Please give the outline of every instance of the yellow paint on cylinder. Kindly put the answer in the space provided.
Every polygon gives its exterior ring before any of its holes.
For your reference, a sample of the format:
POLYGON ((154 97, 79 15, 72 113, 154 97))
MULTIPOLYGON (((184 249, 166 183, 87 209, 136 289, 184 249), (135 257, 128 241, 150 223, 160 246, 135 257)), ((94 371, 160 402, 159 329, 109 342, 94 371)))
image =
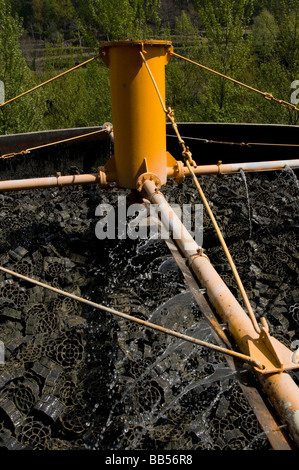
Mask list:
POLYGON ((115 166, 118 186, 125 188, 136 188, 136 183, 138 176, 146 171, 153 173, 158 176, 162 184, 166 184, 167 178, 166 125, 166 116, 153 83, 140 54, 142 51, 156 82, 163 100, 165 103, 165 67, 169 60, 172 49, 171 41, 164 41, 152 40, 148 41, 119 41, 103 43, 100 48, 100 53, 104 61, 110 70, 110 75, 113 127, 114 131, 114 150, 115 166))

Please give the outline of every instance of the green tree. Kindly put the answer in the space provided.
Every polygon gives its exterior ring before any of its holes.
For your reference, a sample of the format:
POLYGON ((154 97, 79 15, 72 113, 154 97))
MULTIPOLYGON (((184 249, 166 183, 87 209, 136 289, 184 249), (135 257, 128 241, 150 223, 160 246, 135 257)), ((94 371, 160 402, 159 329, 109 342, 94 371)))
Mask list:
MULTIPOLYGON (((110 89, 109 71, 105 65, 99 60, 95 60, 86 66, 78 69, 55 81, 51 84, 47 85, 47 99, 46 97, 47 109, 44 119, 44 124, 46 128, 69 128, 101 125, 106 122, 111 120, 111 112, 110 89)), ((54 44, 48 43, 46 49, 46 58, 45 71, 41 79, 45 80, 53 76, 59 71, 69 69, 75 65, 76 60, 84 61, 83 55, 80 56, 80 51, 73 47, 65 45, 64 41, 61 39, 54 44)))
MULTIPOLYGON (((216 2, 209 0, 203 0, 195 2, 204 33, 204 39, 202 43, 201 58, 203 64, 217 71, 240 81, 251 84, 255 78, 252 72, 256 69, 252 49, 252 42, 249 27, 253 12, 254 0, 220 0, 216 2)), ((209 72, 201 72, 206 82, 206 92, 203 96, 202 103, 204 111, 203 116, 205 120, 230 121, 250 121, 254 112, 253 105, 249 92, 240 87, 235 85, 223 78, 216 77, 212 75, 208 77, 209 72)))
POLYGON ((253 41, 254 47, 256 51, 261 62, 267 61, 269 57, 273 52, 278 36, 279 32, 279 28, 276 21, 274 16, 268 9, 264 8, 258 16, 254 18, 253 27, 252 29, 253 33, 253 41))
POLYGON ((108 40, 127 39, 141 39, 146 37, 151 31, 150 24, 155 25, 159 22, 158 12, 160 5, 160 0, 111 0, 108 2, 104 0, 78 0, 79 13, 86 38, 94 43, 100 39, 104 38, 108 40))
MULTIPOLYGON (((250 0, 202 0, 194 2, 198 16, 192 19, 184 11, 176 23, 175 37, 176 47, 183 55, 215 70, 245 83, 254 84, 256 64, 253 52, 252 37, 249 27, 252 17, 254 2, 250 0)), ((173 104, 176 108, 177 120, 249 122, 253 120, 256 114, 255 97, 251 96, 249 92, 223 78, 218 77, 193 65, 184 62, 178 63, 178 59, 173 58, 168 67, 168 91, 173 104)))
POLYGON ((53 19, 57 26, 59 32, 62 33, 65 39, 73 39, 74 31, 78 30, 77 20, 77 16, 75 8, 72 0, 53 0, 52 6, 54 15, 53 14, 53 19))
MULTIPOLYGON (((293 81, 298 80, 299 74, 299 4, 297 0, 282 0, 279 2, 272 0, 269 6, 271 11, 264 9, 254 21, 253 33, 254 41, 259 60, 259 82, 258 84, 278 98, 282 99, 289 102, 292 90, 291 85, 293 81)), ((299 121, 298 113, 289 110, 285 110, 281 107, 277 105, 267 105, 263 104, 260 109, 264 121, 269 122, 291 124, 297 124, 299 121)))
MULTIPOLYGON (((23 32, 22 26, 22 22, 17 16, 13 17, 10 4, 7 0, 0 0, 0 80, 4 82, 6 94, 5 98, 8 100, 33 87, 36 83, 35 77, 33 73, 29 68, 22 54, 20 47, 19 40, 23 32)), ((0 133, 15 133, 26 132, 42 128, 43 108, 42 91, 35 91, 1 108, 0 113, 0 133)))
MULTIPOLYGON (((166 80, 167 104, 174 108, 176 119, 180 121, 186 121, 199 120, 201 115, 200 102, 200 97, 204 92, 201 75, 198 69, 184 61, 174 58, 172 58, 166 68, 166 80)), ((185 11, 182 11, 181 17, 176 18, 176 24, 173 36, 173 41, 176 45, 174 50, 186 57, 195 58, 199 58, 202 47, 202 39, 199 30, 185 11)))

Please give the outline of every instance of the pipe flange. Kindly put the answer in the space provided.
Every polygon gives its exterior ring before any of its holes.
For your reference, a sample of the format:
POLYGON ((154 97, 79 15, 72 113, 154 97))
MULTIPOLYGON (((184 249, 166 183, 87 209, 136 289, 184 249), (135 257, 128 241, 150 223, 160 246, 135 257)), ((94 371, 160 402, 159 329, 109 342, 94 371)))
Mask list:
POLYGON ((107 179, 107 175, 105 169, 105 167, 101 166, 99 167, 98 168, 98 176, 99 184, 100 188, 106 188, 108 185, 107 179))
POLYGON ((182 183, 185 179, 184 167, 184 163, 181 161, 177 161, 177 162, 174 168, 174 181, 177 183, 182 183))
POLYGON ((151 173, 147 172, 149 173, 144 173, 139 176, 136 183, 136 187, 137 191, 141 192, 143 188, 144 183, 149 180, 154 182, 156 187, 156 190, 160 190, 162 185, 160 180, 158 176, 153 173, 151 173))

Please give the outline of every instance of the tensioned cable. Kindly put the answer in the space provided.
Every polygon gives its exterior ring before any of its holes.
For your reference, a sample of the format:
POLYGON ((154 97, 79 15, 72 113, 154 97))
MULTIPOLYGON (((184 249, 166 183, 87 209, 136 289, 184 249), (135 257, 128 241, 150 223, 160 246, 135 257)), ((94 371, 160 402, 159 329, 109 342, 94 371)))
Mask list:
POLYGON ((139 51, 148 71, 158 95, 164 111, 170 120, 173 128, 178 138, 179 143, 182 148, 182 155, 199 193, 213 225, 230 266, 243 299, 248 311, 249 316, 257 333, 261 332, 257 321, 242 282, 234 262, 228 248, 221 231, 198 180, 193 170, 192 166, 197 166, 192 157, 189 147, 187 147, 179 132, 177 124, 174 118, 174 111, 170 108, 167 109, 164 103, 153 75, 142 52, 139 51))
POLYGON ((62 143, 68 142, 79 139, 89 136, 104 132, 109 132, 109 130, 107 129, 100 129, 102 130, 93 131, 93 132, 80 135, 58 141, 53 142, 46 144, 45 144, 31 148, 26 149, 18 152, 7 154, 0 156, 0 159, 7 159, 15 157, 19 155, 23 155, 28 154, 33 150, 40 149, 46 147, 53 146, 62 143))
POLYGON ((0 271, 4 272, 8 274, 44 288, 79 302, 86 304, 91 307, 102 310, 117 316, 133 322, 138 323, 144 326, 170 335, 189 342, 218 351, 219 352, 238 358, 260 369, 264 369, 264 366, 259 362, 244 354, 209 343, 202 341, 198 339, 163 327, 141 319, 116 310, 111 308, 80 297, 73 294, 51 286, 8 269, 0 266, 0 271))
POLYGON ((159 89, 152 73, 150 67, 149 67, 147 62, 142 51, 139 51, 142 59, 146 67, 152 81, 155 88, 160 101, 162 107, 165 113, 167 114, 168 111, 166 107, 162 97, 159 89))
MULTIPOLYGON (((209 139, 193 137, 186 136, 182 136, 182 139, 193 140, 198 141, 209 144, 218 144, 236 146, 246 147, 259 146, 264 146, 285 147, 299 147, 299 144, 290 144, 272 143, 268 143, 260 142, 262 143, 254 142, 236 142, 224 141, 220 141, 209 139)), ((176 136, 171 134, 166 134, 167 137, 172 137, 176 138, 176 136)))
POLYGON ((247 308, 250 317, 256 332, 260 333, 260 329, 259 327, 253 311, 247 295, 234 262, 231 256, 228 248, 221 231, 216 220, 207 200, 199 182, 196 176, 188 159, 185 160, 186 164, 200 195, 214 227, 217 234, 219 240, 225 253, 231 268, 245 304, 247 308))
POLYGON ((246 84, 221 73, 199 63, 178 54, 172 51, 170 54, 186 61, 203 69, 221 77, 232 82, 248 89, 263 96, 267 100, 276 102, 282 106, 290 110, 299 112, 299 109, 295 105, 283 100, 275 98, 272 94, 268 92, 264 92, 246 84))
POLYGON ((90 59, 73 67, 70 69, 40 84, 12 98, 1 104, 0 103, 0 108, 18 99, 47 84, 52 82, 57 79, 62 77, 67 74, 87 64, 100 57, 100 55, 96 55, 90 59))

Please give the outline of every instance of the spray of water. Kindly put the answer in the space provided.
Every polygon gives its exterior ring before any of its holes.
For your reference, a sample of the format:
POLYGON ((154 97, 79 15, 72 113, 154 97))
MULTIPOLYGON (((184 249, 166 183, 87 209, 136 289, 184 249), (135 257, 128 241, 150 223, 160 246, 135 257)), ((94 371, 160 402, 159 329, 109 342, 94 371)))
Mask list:
POLYGON ((250 230, 249 237, 251 240, 252 234, 252 224, 251 209, 251 205, 250 200, 248 187, 246 175, 242 169, 240 169, 240 173, 244 182, 246 193, 248 209, 249 228, 250 230))

